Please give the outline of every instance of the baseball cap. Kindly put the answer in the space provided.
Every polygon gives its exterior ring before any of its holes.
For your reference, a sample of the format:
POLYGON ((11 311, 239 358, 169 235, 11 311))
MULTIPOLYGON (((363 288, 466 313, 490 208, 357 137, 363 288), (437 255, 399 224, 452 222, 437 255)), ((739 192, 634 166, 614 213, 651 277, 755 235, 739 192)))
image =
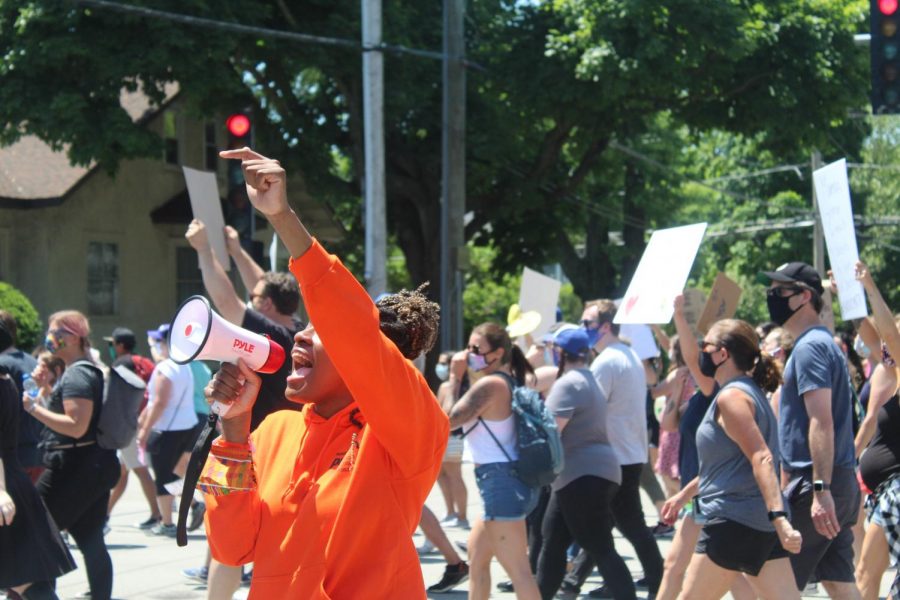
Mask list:
POLYGON ((130 329, 123 327, 117 327, 112 332, 111 336, 105 336, 103 339, 108 342, 116 343, 120 343, 133 346, 136 342, 135 334, 130 329))
POLYGON ((567 329, 569 328, 558 331, 554 338, 553 344, 563 349, 566 353, 575 355, 585 353, 589 350, 591 346, 587 332, 582 328, 577 328, 567 329))
POLYGON ((820 295, 824 293, 824 289, 821 276, 815 268, 803 262, 790 262, 782 265, 774 271, 759 273, 762 277, 770 281, 775 281, 783 283, 801 283, 816 291, 820 295))
POLYGON ((541 337, 541 341, 543 344, 554 343, 556 335, 565 330, 581 328, 580 326, 575 324, 560 322, 558 322, 551 326, 550 330, 541 337))
POLYGON ((166 323, 160 325, 158 329, 154 330, 147 330, 147 336, 151 339, 160 341, 166 339, 170 328, 170 324, 166 323))

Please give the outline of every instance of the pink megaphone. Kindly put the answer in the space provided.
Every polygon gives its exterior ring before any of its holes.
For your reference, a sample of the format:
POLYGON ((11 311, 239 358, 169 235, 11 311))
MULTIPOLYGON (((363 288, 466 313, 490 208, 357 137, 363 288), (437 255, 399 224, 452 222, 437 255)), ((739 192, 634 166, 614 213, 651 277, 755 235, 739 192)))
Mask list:
MULTIPOLYGON (((171 322, 168 340, 170 359, 179 364, 186 364, 194 360, 214 360, 236 364, 241 358, 253 371, 268 374, 278 371, 285 361, 285 351, 281 345, 262 335, 252 332, 228 322, 215 312, 206 298, 196 295, 189 298, 180 306, 171 322)), ((224 416, 230 407, 214 401, 211 408, 217 415, 224 416)))

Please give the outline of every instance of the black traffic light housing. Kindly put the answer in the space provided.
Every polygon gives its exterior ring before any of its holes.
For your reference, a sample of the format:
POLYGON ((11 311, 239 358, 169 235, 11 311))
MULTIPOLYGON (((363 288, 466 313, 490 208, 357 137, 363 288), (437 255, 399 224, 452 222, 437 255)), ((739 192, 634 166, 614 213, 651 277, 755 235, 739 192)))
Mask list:
POLYGON ((900 113, 900 11, 898 11, 898 0, 870 0, 871 52, 871 77, 872 83, 871 98, 873 114, 889 114, 900 113))
MULTIPOLYGON (((262 244, 253 240, 253 232, 255 228, 255 221, 252 206, 248 199, 240 160, 227 160, 227 191, 225 211, 225 221, 238 232, 242 245, 259 264, 262 260, 262 244)), ((254 130, 253 115, 252 110, 246 109, 231 114, 226 119, 225 123, 228 139, 227 149, 236 149, 246 147, 253 147, 254 130)))

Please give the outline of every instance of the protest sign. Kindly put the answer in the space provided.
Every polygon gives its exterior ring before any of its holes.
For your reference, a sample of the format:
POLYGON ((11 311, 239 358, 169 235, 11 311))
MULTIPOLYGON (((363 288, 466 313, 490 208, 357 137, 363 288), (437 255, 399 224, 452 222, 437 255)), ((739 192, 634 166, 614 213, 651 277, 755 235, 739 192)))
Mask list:
POLYGON ((705 335, 711 326, 718 320, 734 317, 742 292, 741 287, 723 273, 719 271, 714 282, 709 297, 697 322, 697 330, 701 335, 705 335))
POLYGON ((225 270, 230 270, 230 259, 227 251, 224 232, 225 225, 221 205, 217 180, 214 173, 183 167, 184 174, 191 205, 193 216, 204 223, 210 245, 215 256, 225 270))
POLYGON ((629 341, 632 348, 641 360, 658 357, 660 354, 660 350, 656 343, 652 330, 648 325, 640 324, 625 324, 620 327, 619 337, 629 341))
POLYGON ((707 298, 704 292, 696 288, 689 288, 684 291, 684 314, 686 319, 692 330, 696 333, 699 320, 706 303, 707 298))
POLYGON ((530 311, 535 311, 541 315, 540 324, 530 333, 534 339, 538 339, 556 323, 556 313, 561 285, 560 281, 525 267, 523 271, 518 305, 521 312, 526 313, 530 311))
POLYGON ((691 225, 655 231, 651 237, 614 319, 614 323, 651 324, 667 323, 672 319, 674 298, 683 291, 686 282, 707 226, 706 222, 691 225))
POLYGON ((838 294, 843 320, 850 320, 867 316, 865 293, 863 287, 855 278, 855 264, 859 259, 845 158, 814 171, 813 177, 816 194, 817 209, 821 220, 831 266, 838 288, 838 294))

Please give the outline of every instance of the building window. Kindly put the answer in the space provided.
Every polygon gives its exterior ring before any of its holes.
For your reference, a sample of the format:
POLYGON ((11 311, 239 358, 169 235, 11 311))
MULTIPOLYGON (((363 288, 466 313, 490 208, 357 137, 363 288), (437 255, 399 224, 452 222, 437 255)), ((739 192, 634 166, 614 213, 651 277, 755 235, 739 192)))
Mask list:
POLYGON ((88 313, 95 316, 114 315, 118 313, 118 247, 116 243, 96 242, 90 242, 88 246, 87 261, 87 274, 88 278, 87 295, 88 313))
POLYGON ((204 166, 207 171, 216 172, 218 164, 218 146, 216 138, 216 132, 217 128, 215 122, 206 122, 204 129, 204 166))
POLYGON ((198 263, 198 259, 196 251, 192 248, 188 247, 176 247, 176 295, 175 302, 176 306, 181 304, 187 298, 194 295, 203 295, 205 291, 202 279, 202 275, 198 263))
POLYGON ((166 163, 174 165, 180 165, 179 146, 177 116, 174 112, 168 111, 163 114, 164 159, 166 163))

